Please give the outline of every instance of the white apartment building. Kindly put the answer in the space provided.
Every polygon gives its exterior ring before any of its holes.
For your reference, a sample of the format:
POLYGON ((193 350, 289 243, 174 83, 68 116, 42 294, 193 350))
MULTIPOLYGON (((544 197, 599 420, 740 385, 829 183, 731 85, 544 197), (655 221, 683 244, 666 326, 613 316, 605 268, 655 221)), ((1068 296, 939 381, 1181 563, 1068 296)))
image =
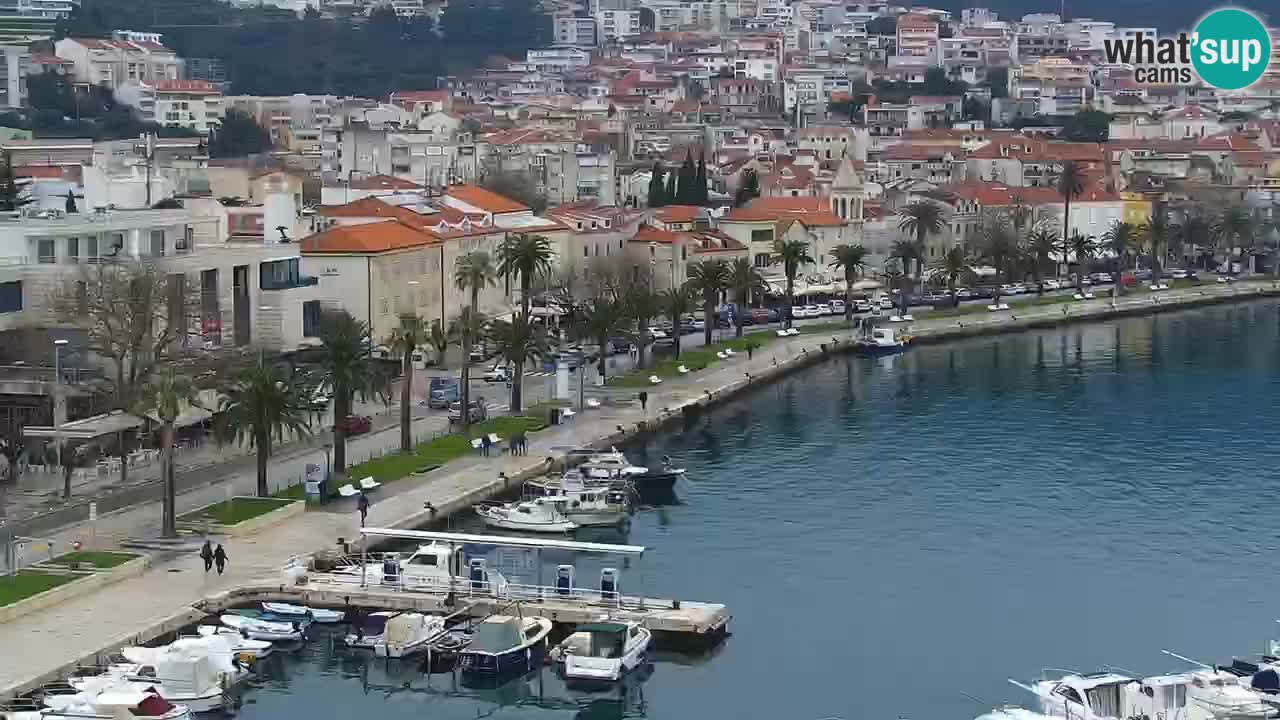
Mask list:
POLYGON ((616 182, 615 153, 611 151, 598 151, 586 144, 579 144, 570 151, 537 154, 531 158, 533 175, 539 189, 551 205, 555 205, 593 200, 602 205, 614 205, 616 201, 616 182))
POLYGON ((177 80, 182 76, 180 60, 173 51, 161 44, 159 34, 116 31, 111 39, 83 38, 68 37, 55 42, 55 55, 73 62, 72 75, 79 82, 92 85, 104 85, 114 90, 129 82, 146 83, 177 80))
POLYGON ((898 17, 897 30, 896 62, 903 64, 914 64, 937 65, 939 61, 939 49, 940 29, 937 21, 926 15, 907 13, 898 17))
MULTIPOLYGON (((299 274, 300 258, 297 248, 272 244, 238 245, 224 242, 218 235, 218 219, 189 210, 138 210, 0 221, 0 330, 48 324, 49 296, 60 286, 102 263, 114 261, 157 262, 170 274, 183 276, 182 285, 199 294, 198 318, 182 318, 189 331, 182 343, 210 348, 226 345, 259 345, 276 349, 294 349, 319 328, 308 325, 307 303, 316 300, 316 279, 299 274)), ((318 322, 319 305, 314 305, 311 319, 318 322)))
POLYGON ((553 28, 555 44, 578 47, 595 47, 598 43, 595 19, 590 17, 564 16, 559 16, 554 19, 553 28))
POLYGON ((0 45, 0 108, 17 108, 27 105, 27 75, 30 69, 31 53, 26 45, 6 45, 0 45))
POLYGON ((134 107, 142 121, 157 123, 169 127, 184 127, 205 135, 220 126, 225 111, 223 97, 217 86, 203 80, 162 80, 143 82, 131 80, 117 87, 115 93, 117 100, 134 107))
POLYGON ((74 0, 0 0, 0 15, 34 18, 65 19, 79 3, 74 0))
POLYGON ((784 109, 790 113, 798 106, 802 108, 809 108, 816 105, 825 106, 833 94, 841 92, 848 93, 852 87, 849 71, 839 68, 798 68, 788 67, 785 71, 784 86, 784 109))
POLYGON ((333 124, 342 102, 336 96, 295 94, 283 96, 251 96, 245 95, 225 96, 223 100, 224 109, 234 109, 253 117, 260 125, 268 130, 276 147, 284 147, 295 152, 301 152, 305 149, 296 145, 309 139, 318 146, 320 130, 333 124))
POLYGON ((997 13, 987 8, 964 8, 961 12, 961 25, 965 27, 982 27, 999 20, 997 13))
POLYGON ((598 24, 600 38, 604 41, 613 40, 623 40, 641 35, 640 10, 601 10, 597 11, 595 17, 598 24))

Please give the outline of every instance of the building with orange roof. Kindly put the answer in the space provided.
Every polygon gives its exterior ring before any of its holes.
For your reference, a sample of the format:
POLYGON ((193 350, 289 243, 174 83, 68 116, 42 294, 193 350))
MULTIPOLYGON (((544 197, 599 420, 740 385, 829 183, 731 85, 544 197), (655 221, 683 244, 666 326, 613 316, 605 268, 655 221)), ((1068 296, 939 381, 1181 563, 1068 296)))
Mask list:
MULTIPOLYGON (((772 265, 778 241, 799 240, 809 246, 809 255, 815 259, 814 267, 806 268, 804 272, 823 271, 830 260, 835 246, 842 244, 859 244, 862 237, 862 222, 860 216, 855 220, 842 218, 832 207, 832 197, 793 197, 757 198, 746 206, 731 210, 718 221, 717 229, 743 245, 757 268, 770 275, 777 274, 777 268, 772 265)), ((860 201, 855 211, 861 212, 860 201)))
POLYGON ((1071 161, 1082 167, 1087 175, 1099 178, 1108 174, 1108 161, 1102 145, 1095 143, 1052 142, 1021 136, 1014 136, 1006 138, 998 138, 970 154, 966 160, 967 176, 974 179, 1003 183, 1011 186, 1028 187, 1053 185, 1058 170, 1064 162, 1071 161))
POLYGON ((220 125, 225 112, 222 93, 219 87, 207 81, 197 80, 162 79, 147 81, 129 79, 117 86, 114 93, 117 100, 133 107, 141 120, 171 127, 183 127, 205 135, 220 125))
POLYGON ((896 32, 897 42, 896 57, 900 63, 920 63, 928 65, 937 65, 939 58, 940 27, 938 21, 926 15, 909 12, 898 16, 896 32))
POLYGON ((54 44, 55 55, 71 62, 71 74, 79 82, 97 86, 104 85, 114 90, 129 82, 150 84, 162 81, 174 81, 181 77, 180 60, 174 52, 161 43, 161 35, 153 33, 137 33, 117 30, 110 39, 74 37, 63 38, 54 44))

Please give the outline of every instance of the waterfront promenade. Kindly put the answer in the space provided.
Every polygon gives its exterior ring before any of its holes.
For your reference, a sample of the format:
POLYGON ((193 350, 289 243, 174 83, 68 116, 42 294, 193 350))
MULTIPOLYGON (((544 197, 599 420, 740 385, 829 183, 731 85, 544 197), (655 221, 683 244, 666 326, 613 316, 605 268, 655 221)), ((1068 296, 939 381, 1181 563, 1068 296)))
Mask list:
MULTIPOLYGON (((338 536, 352 537, 358 522, 352 505, 335 504, 320 508, 255 535, 225 542, 231 563, 227 576, 205 575, 196 557, 159 557, 153 569, 139 577, 0 626, 0 644, 23 650, 0 668, 0 689, 11 690, 69 663, 119 643, 162 619, 183 611, 203 597, 253 580, 278 577, 279 567, 292 555, 334 546, 338 536)), ((616 392, 618 402, 584 412, 568 424, 531 435, 528 457, 470 458, 452 463, 432 476, 400 480, 379 491, 369 515, 370 525, 393 526, 421 520, 424 501, 443 508, 491 483, 501 470, 511 476, 553 454, 555 447, 592 443, 612 435, 618 425, 632 430, 639 421, 655 419, 664 409, 704 400, 708 393, 723 398, 746 381, 746 372, 758 380, 817 358, 819 343, 835 338, 848 339, 847 331, 809 335, 772 342, 749 359, 743 354, 693 375, 651 387, 648 414, 630 400, 635 390, 616 392)), ((938 339, 1130 312, 1134 313, 1195 303, 1248 298, 1275 292, 1270 281, 1264 283, 1204 286, 1162 294, 1158 305, 1145 293, 1122 299, 1114 311, 1108 298, 1070 305, 1065 316, 1061 304, 1022 309, 1016 305, 1007 312, 929 319, 910 324, 909 332, 924 340, 938 339)), ((720 598, 691 598, 716 602, 720 598)))

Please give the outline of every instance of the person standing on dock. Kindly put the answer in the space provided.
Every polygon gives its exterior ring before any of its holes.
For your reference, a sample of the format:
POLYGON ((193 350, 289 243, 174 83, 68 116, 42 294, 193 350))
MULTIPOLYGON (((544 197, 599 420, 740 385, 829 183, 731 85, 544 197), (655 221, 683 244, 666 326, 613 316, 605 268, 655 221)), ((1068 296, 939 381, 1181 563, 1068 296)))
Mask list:
POLYGON ((213 554, 213 558, 216 565, 217 572, 220 576, 224 573, 225 567, 228 560, 227 554, 222 545, 219 543, 213 554))
POLYGON ((365 527, 369 505, 368 497, 363 491, 358 495, 357 505, 360 516, 361 527, 365 527))
POLYGON ((638 395, 639 401, 642 407, 642 411, 647 414, 647 405, 648 395, 647 391, 641 391, 638 395))
POLYGON ((482 448, 482 453, 484 457, 489 457, 492 442, 487 434, 482 436, 481 442, 482 448))
POLYGON ((206 574, 213 568, 213 550, 210 541, 206 539, 199 553, 199 555, 204 562, 204 567, 206 574))

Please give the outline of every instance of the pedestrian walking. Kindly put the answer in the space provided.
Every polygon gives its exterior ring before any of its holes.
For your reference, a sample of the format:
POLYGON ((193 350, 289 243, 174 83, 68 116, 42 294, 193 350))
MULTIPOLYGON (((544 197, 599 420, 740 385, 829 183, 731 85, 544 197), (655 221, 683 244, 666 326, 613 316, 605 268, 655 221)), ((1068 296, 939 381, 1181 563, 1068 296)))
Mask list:
POLYGON ((642 407, 642 411, 647 412, 647 405, 648 395, 647 391, 641 391, 638 395, 639 401, 642 407))
POLYGON ((487 434, 482 436, 481 444, 482 446, 482 453, 484 457, 489 457, 491 448, 492 442, 487 434))
POLYGON ((210 541, 206 540, 201 549, 199 555, 204 562, 204 569, 207 574, 212 568, 214 555, 210 541))
POLYGON ((228 558, 226 551, 221 544, 218 544, 213 554, 214 561, 216 565, 217 572, 220 576, 223 574, 228 558))
POLYGON ((358 496, 357 505, 360 516, 361 527, 365 527, 369 505, 368 496, 362 492, 358 496))

